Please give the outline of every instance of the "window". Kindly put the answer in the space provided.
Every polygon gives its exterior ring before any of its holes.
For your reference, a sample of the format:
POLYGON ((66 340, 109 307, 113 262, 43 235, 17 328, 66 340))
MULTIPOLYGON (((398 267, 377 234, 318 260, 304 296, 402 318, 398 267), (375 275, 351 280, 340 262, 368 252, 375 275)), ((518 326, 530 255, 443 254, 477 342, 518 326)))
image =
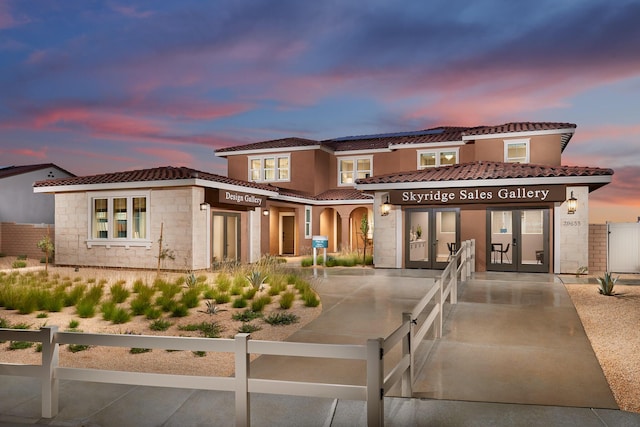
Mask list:
POLYGON ((505 153, 505 162, 510 163, 529 163, 529 140, 527 139, 525 140, 513 140, 505 141, 504 149, 505 153))
POLYGON ((423 169, 433 167, 453 165, 458 163, 458 149, 446 149, 444 150, 438 150, 418 151, 418 169, 423 169))
POLYGON ((148 194, 139 194, 125 195, 119 194, 117 195, 101 195, 90 199, 90 225, 88 245, 97 244, 116 244, 120 243, 150 246, 149 235, 148 206, 148 194))
POLYGON ((369 177, 372 175, 372 156, 361 158, 342 158, 338 159, 338 181, 339 185, 353 185, 357 179, 361 179, 369 177))
POLYGON ((290 181, 290 156, 288 155, 276 156, 255 157, 249 158, 249 181, 261 182, 290 181))
POLYGON ((312 207, 310 206, 305 206, 305 238, 308 239, 312 238, 312 207))

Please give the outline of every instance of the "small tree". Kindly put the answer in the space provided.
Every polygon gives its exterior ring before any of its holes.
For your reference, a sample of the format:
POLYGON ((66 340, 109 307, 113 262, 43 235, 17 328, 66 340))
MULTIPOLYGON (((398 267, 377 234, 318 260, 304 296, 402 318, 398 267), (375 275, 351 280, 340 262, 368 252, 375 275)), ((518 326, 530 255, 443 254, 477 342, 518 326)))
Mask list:
POLYGON ((365 213, 362 217, 360 226, 360 230, 362 234, 363 242, 363 268, 366 264, 366 255, 367 241, 367 237, 369 232, 368 215, 365 213))
POLYGON ((48 265, 50 257, 52 257, 54 253, 54 244, 51 239, 50 239, 49 232, 37 243, 37 247, 40 248, 45 255, 45 271, 48 271, 48 265))

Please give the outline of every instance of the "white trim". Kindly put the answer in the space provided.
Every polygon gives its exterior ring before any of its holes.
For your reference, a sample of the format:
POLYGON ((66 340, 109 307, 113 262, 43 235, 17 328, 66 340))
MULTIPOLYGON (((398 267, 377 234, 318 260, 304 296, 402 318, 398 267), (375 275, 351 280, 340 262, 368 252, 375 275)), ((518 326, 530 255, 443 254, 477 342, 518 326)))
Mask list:
POLYGON ((313 200, 299 197, 289 196, 276 196, 271 199, 276 200, 310 205, 315 206, 340 205, 367 204, 373 204, 373 198, 369 199, 359 199, 337 200, 313 200))
POLYGON ((313 235, 313 213, 312 206, 310 205, 305 205, 304 208, 304 238, 307 239, 311 239, 313 235), (307 211, 309 215, 309 219, 307 222, 307 211), (307 224, 309 228, 307 229, 307 224))
POLYGON ((248 172, 247 181, 252 182, 268 183, 275 182, 291 182, 291 156, 288 152, 280 155, 272 154, 273 155, 250 156, 247 158, 248 168, 248 172), (287 159, 288 169, 287 167, 288 175, 288 179, 280 179, 277 177, 279 172, 278 163, 279 159, 287 159), (273 172, 274 174, 274 179, 265 179, 265 160, 273 158, 274 164, 273 172), (259 179, 253 179, 252 174, 253 169, 251 164, 253 160, 258 160, 260 162, 259 175, 259 179))
POLYGON ((323 147, 320 145, 311 145, 307 146, 303 146, 295 147, 297 146, 287 147, 275 148, 253 149, 225 152, 220 153, 215 151, 215 156, 220 157, 224 157, 234 155, 253 155, 258 156, 264 153, 278 153, 294 151, 317 150, 323 147))
POLYGON ((475 135, 463 135, 461 140, 465 141, 485 139, 495 139, 508 138, 530 136, 551 135, 556 134, 575 133, 575 128, 568 128, 564 129, 542 130, 536 131, 532 131, 510 132, 489 134, 475 135))
POLYGON ((386 153, 394 151, 389 148, 385 148, 373 149, 367 148, 369 149, 353 150, 335 151, 334 153, 336 157, 343 156, 352 156, 363 157, 363 154, 376 153, 386 153))
POLYGON ((463 146, 467 144, 462 141, 445 141, 443 142, 439 142, 417 143, 410 143, 390 144, 389 147, 391 150, 400 149, 422 149, 447 147, 456 146, 463 146))
POLYGON ((455 152, 456 161, 455 164, 459 164, 459 147, 450 147, 452 148, 433 149, 417 150, 417 170, 423 170, 428 169, 434 167, 439 167, 452 166, 450 165, 440 165, 440 157, 441 153, 449 151, 455 152), (435 166, 422 166, 420 161, 423 154, 431 154, 431 153, 435 154, 436 162, 435 166))
POLYGON ((595 184, 609 184, 613 178, 609 175, 602 176, 570 177, 551 177, 504 179, 484 179, 480 180, 432 181, 392 183, 368 184, 357 184, 356 189, 369 191, 376 190, 415 189, 478 187, 507 186, 522 185, 541 185, 564 184, 580 184, 584 185, 595 184))
POLYGON ((86 241, 87 249, 94 246, 117 247, 143 247, 150 249, 152 244, 151 233, 151 191, 147 190, 139 191, 122 191, 94 192, 87 194, 87 237, 86 241), (115 228, 113 221, 113 199, 122 198, 126 199, 127 207, 127 238, 121 238, 113 237, 112 233, 114 232, 115 228), (143 239, 132 238, 133 230, 133 208, 132 204, 133 198, 145 198, 146 202, 146 216, 145 233, 147 237, 143 239), (107 238, 97 238, 93 237, 93 225, 94 203, 96 199, 107 199, 107 238))
POLYGON ((530 147, 531 145, 530 138, 520 138, 518 139, 504 139, 503 142, 504 153, 503 156, 503 161, 506 163, 530 163, 530 147), (517 144, 525 144, 525 157, 524 161, 520 162, 509 161, 508 153, 508 149, 510 145, 515 145, 517 144))
POLYGON ((34 187, 34 193, 58 193, 69 192, 92 191, 111 191, 154 188, 169 187, 181 187, 196 186, 208 188, 215 188, 223 190, 250 192, 261 195, 270 196, 274 196, 278 194, 276 191, 265 190, 253 187, 230 184, 196 178, 190 178, 188 179, 149 181, 141 181, 117 183, 86 184, 74 185, 67 185, 40 187, 34 187))
POLYGON ((337 164, 337 183, 338 187, 353 187, 358 179, 357 174, 358 173, 357 164, 359 160, 368 160, 370 165, 369 168, 369 176, 373 176, 373 172, 374 168, 373 163, 373 155, 363 155, 359 156, 336 156, 337 164), (345 183, 341 182, 341 176, 342 172, 341 167, 341 161, 353 161, 353 182, 349 183, 345 183))

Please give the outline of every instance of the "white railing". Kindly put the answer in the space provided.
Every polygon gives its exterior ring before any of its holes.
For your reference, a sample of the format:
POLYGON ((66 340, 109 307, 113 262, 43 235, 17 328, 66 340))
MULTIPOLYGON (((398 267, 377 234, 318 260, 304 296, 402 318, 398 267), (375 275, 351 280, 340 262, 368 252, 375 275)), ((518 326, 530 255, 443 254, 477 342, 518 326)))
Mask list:
POLYGON ((398 343, 402 342, 402 356, 398 363, 392 367, 383 382, 383 389, 387 391, 400 381, 401 387, 401 397, 411 397, 416 376, 426 361, 428 354, 423 348, 427 334, 431 328, 435 328, 435 338, 441 338, 443 330, 443 311, 447 296, 451 304, 457 304, 457 295, 458 275, 465 281, 475 270, 475 240, 463 241, 460 248, 451 258, 442 275, 436 278, 435 284, 419 302, 410 313, 403 313, 402 324, 383 341, 383 354, 388 354, 398 343))
POLYGON ((26 365, 0 364, 0 374, 40 378, 42 399, 41 413, 43 418, 52 418, 58 414, 59 381, 64 380, 223 391, 235 392, 235 417, 237 426, 250 426, 250 393, 259 393, 331 398, 366 401, 368 426, 383 426, 383 415, 381 339, 369 339, 366 345, 339 345, 250 340, 249 334, 238 334, 232 339, 218 339, 133 335, 95 334, 72 332, 59 332, 57 326, 48 326, 38 330, 0 329, 0 340, 42 342, 42 365, 26 365), (114 371, 94 369, 58 367, 59 347, 63 344, 74 344, 98 346, 127 347, 235 353, 235 375, 231 377, 210 377, 183 375, 114 371), (250 378, 250 356, 256 354, 341 359, 366 361, 367 385, 351 385, 272 380, 250 378))
POLYGON ((452 304, 456 303, 458 273, 464 280, 474 271, 475 257, 475 241, 464 241, 436 282, 411 313, 404 313, 402 325, 386 338, 368 339, 366 345, 321 344, 251 340, 249 334, 238 334, 232 339, 218 339, 135 335, 93 334, 74 332, 59 332, 57 325, 34 330, 0 329, 0 340, 42 342, 42 365, 20 365, 0 363, 0 375, 40 378, 42 399, 41 413, 43 418, 53 418, 58 412, 59 381, 64 380, 223 391, 235 392, 235 417, 237 426, 250 426, 250 393, 262 393, 365 401, 368 426, 382 426, 384 422, 383 394, 400 381, 402 396, 410 398, 417 369, 415 360, 425 336, 434 323, 437 337, 442 337, 443 317, 443 306, 448 296, 452 304), (59 347, 63 344, 77 344, 84 345, 235 353, 235 375, 231 377, 210 377, 59 367, 59 347), (358 360, 366 361, 366 385, 351 385, 273 380, 250 378, 250 354, 256 354, 358 360), (402 357, 385 377, 384 356, 402 341, 402 357), (427 314, 425 308, 434 305, 427 314), (417 321, 426 314, 426 320, 417 321))

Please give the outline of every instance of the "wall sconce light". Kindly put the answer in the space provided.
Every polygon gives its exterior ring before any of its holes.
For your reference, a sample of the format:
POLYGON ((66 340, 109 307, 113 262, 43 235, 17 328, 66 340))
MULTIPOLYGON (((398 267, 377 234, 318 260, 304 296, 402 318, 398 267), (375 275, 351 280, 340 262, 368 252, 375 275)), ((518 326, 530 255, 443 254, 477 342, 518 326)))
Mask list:
POLYGON ((388 194, 387 194, 385 202, 382 204, 380 210, 381 216, 388 216, 391 209, 391 205, 389 202, 389 198, 388 194))
POLYGON ((571 191, 571 195, 569 199, 567 201, 567 213, 569 214, 573 214, 576 212, 577 206, 577 200, 574 196, 573 191, 571 191))
POLYGON ((200 209, 201 211, 205 211, 209 208, 209 204, 205 202, 204 202, 200 204, 200 209))
POLYGON ((266 209, 262 211, 262 215, 266 217, 267 216, 269 215, 269 211, 270 210, 266 209))

